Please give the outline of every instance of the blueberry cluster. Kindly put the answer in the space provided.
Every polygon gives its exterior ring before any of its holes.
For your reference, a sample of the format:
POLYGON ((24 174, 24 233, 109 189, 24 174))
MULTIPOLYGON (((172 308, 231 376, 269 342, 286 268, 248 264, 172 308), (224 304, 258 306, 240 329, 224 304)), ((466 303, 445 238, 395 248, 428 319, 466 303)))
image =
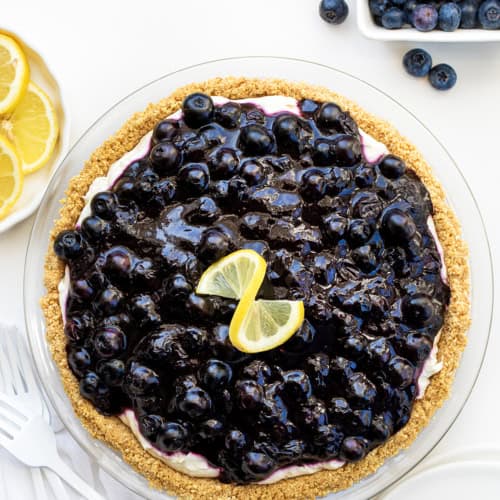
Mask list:
POLYGON ((431 55, 423 49, 417 48, 409 51, 403 56, 403 65, 406 69, 407 73, 415 77, 423 77, 427 76, 430 83, 436 90, 449 90, 457 83, 457 75, 455 70, 448 64, 442 63, 433 66, 431 55))
POLYGON ((70 288, 66 306, 67 357, 70 368, 79 381, 81 394, 105 415, 116 415, 131 407, 136 414, 142 434, 161 452, 189 451, 202 455, 219 470, 221 481, 241 483, 259 481, 280 467, 335 459, 357 461, 404 426, 409 419, 416 392, 417 379, 443 321, 450 291, 440 276, 440 256, 426 222, 433 208, 426 188, 400 158, 389 154, 373 165, 364 160, 360 135, 355 121, 336 104, 300 100, 301 117, 285 112, 269 116, 255 104, 230 102, 216 106, 208 96, 197 93, 185 98, 181 120, 166 119, 155 127, 148 155, 130 164, 111 189, 94 195, 90 214, 78 228, 58 234, 53 249, 70 269, 70 288), (217 259, 239 248, 253 248, 267 260, 268 272, 258 296, 273 299, 302 299, 307 316, 299 331, 280 348, 253 355, 238 352, 228 340, 228 326, 236 305, 232 300, 193 293, 202 272, 217 259))
POLYGON ((409 25, 422 32, 426 32, 438 29, 448 32, 454 31, 460 28, 465 29, 479 28, 492 30, 500 28, 500 0, 463 0, 459 2, 446 0, 431 1, 425 0, 369 0, 369 7, 375 23, 387 29, 399 29, 405 26, 409 25))

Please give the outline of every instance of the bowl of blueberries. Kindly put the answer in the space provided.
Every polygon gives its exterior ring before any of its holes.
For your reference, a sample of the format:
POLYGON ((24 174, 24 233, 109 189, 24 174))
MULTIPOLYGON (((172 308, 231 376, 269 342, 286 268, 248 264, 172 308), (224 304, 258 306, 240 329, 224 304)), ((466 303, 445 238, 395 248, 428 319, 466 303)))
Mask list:
POLYGON ((500 0, 463 0, 459 1, 441 0, 357 0, 357 22, 360 30, 367 38, 390 41, 443 42, 483 42, 500 41, 500 0))

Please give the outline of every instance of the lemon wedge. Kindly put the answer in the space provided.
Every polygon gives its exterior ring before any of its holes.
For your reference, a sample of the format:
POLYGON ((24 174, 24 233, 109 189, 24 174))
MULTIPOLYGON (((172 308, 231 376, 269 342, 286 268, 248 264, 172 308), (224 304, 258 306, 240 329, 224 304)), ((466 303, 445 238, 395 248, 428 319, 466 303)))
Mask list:
POLYGON ((248 353, 256 353, 273 349, 285 343, 300 327, 304 319, 304 306, 302 301, 278 300, 257 300, 248 305, 241 300, 238 305, 231 321, 229 329, 229 337, 232 344, 241 351, 248 353))
POLYGON ((19 197, 21 193, 23 185, 23 174, 20 161, 14 148, 8 139, 0 135, 0 220, 7 216, 19 197))
POLYGON ((252 250, 238 250, 221 259, 209 267, 201 277, 196 290, 197 294, 213 295, 240 300, 229 326, 229 337, 232 344, 241 351, 249 353, 255 353, 269 350, 277 347, 287 341, 300 327, 304 319, 304 307, 302 301, 279 300, 255 300, 257 294, 266 274, 266 262, 258 253, 252 250))
POLYGON ((0 119, 1 121, 0 127, 13 144, 22 163, 23 172, 27 174, 42 168, 48 161, 55 147, 58 135, 58 123, 56 113, 48 96, 33 82, 29 82, 25 93, 13 111, 8 115, 0 119))
POLYGON ((6 113, 12 110, 18 103, 24 94, 28 84, 30 75, 29 67, 27 59, 19 44, 12 38, 0 33, 0 114, 6 113))
POLYGON ((234 252, 224 257, 213 264, 205 271, 201 277, 196 290, 196 294, 214 295, 237 300, 241 299, 245 293, 248 297, 253 293, 253 301, 264 279, 266 271, 266 262, 256 251, 243 249, 234 252))

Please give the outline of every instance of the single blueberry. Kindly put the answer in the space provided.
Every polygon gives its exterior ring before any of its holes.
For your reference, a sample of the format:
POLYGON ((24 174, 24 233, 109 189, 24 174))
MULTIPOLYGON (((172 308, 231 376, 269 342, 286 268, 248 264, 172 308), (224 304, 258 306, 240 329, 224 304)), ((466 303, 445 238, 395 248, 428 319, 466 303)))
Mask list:
POLYGON ((194 128, 198 128, 208 123, 213 119, 214 111, 214 106, 211 98, 205 94, 199 93, 194 93, 186 97, 182 105, 183 115, 184 120, 189 127, 194 128))
POLYGON ((381 21, 384 28, 389 29, 399 29, 403 26, 405 19, 405 14, 400 8, 396 7, 392 7, 386 11, 382 16, 381 21))
POLYGON ((370 10, 373 15, 379 17, 381 17, 384 13, 390 6, 390 1, 388 0, 370 0, 369 3, 370 10))
POLYGON ((321 0, 319 7, 319 12, 322 19, 328 23, 336 25, 343 23, 346 19, 348 15, 349 11, 348 6, 344 0, 321 0))
POLYGON ((460 28, 469 29, 476 28, 478 24, 478 9, 480 4, 480 0, 463 0, 459 5, 461 12, 461 17, 460 28))
POLYGON ((459 27, 461 19, 461 11, 458 5, 454 2, 447 2, 442 5, 439 10, 439 15, 438 19, 440 29, 447 32, 455 31, 459 27))
POLYGON ((478 16, 479 22, 482 28, 491 30, 500 28, 500 2, 497 0, 486 0, 479 6, 478 16))
POLYGON ((54 251, 59 258, 67 261, 75 259, 81 256, 84 249, 82 236, 78 231, 70 230, 60 232, 54 241, 54 251))
POLYGON ((452 88, 456 83, 457 79, 457 75, 455 71, 452 67, 447 64, 438 64, 431 69, 429 73, 429 80, 431 84, 435 89, 440 90, 448 90, 452 88))
POLYGON ((409 51, 404 55, 403 60, 403 64, 407 72, 411 75, 417 77, 421 77, 426 76, 429 72, 432 66, 432 58, 428 52, 420 48, 416 48, 409 51))
POLYGON ((438 21, 438 13, 435 6, 430 4, 418 4, 412 12, 410 20, 412 25, 419 31, 426 32, 431 31, 436 28, 438 21))

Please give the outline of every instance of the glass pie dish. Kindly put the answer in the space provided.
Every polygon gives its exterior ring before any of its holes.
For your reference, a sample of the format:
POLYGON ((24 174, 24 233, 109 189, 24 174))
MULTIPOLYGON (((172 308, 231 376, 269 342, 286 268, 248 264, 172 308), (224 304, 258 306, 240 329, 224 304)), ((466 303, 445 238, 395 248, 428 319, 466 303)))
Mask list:
POLYGON ((44 320, 38 301, 44 293, 43 276, 44 261, 49 239, 49 234, 60 207, 59 200, 63 197, 70 178, 74 176, 95 149, 110 136, 135 112, 143 109, 151 102, 158 101, 182 85, 218 76, 275 77, 292 81, 303 81, 329 88, 351 99, 368 111, 389 122, 414 143, 434 169, 447 194, 448 200, 462 224, 464 238, 469 245, 472 280, 472 324, 469 334, 469 344, 465 351, 454 382, 452 396, 435 415, 432 421, 409 448, 388 461, 375 473, 347 490, 335 494, 334 498, 365 498, 373 496, 403 476, 428 454, 444 435, 457 417, 468 398, 480 369, 488 341, 493 302, 491 260, 488 243, 482 220, 470 190, 454 161, 438 140, 418 119, 388 96, 365 82, 340 71, 321 65, 298 60, 267 57, 246 57, 213 61, 183 69, 152 82, 119 102, 98 120, 75 145, 63 162, 48 188, 33 227, 26 260, 24 284, 25 315, 30 343, 37 370, 47 393, 60 418, 77 441, 108 472, 130 489, 143 496, 156 498, 156 493, 149 488, 146 480, 136 473, 111 449, 102 443, 91 438, 74 414, 70 402, 65 393, 46 341, 44 320))

